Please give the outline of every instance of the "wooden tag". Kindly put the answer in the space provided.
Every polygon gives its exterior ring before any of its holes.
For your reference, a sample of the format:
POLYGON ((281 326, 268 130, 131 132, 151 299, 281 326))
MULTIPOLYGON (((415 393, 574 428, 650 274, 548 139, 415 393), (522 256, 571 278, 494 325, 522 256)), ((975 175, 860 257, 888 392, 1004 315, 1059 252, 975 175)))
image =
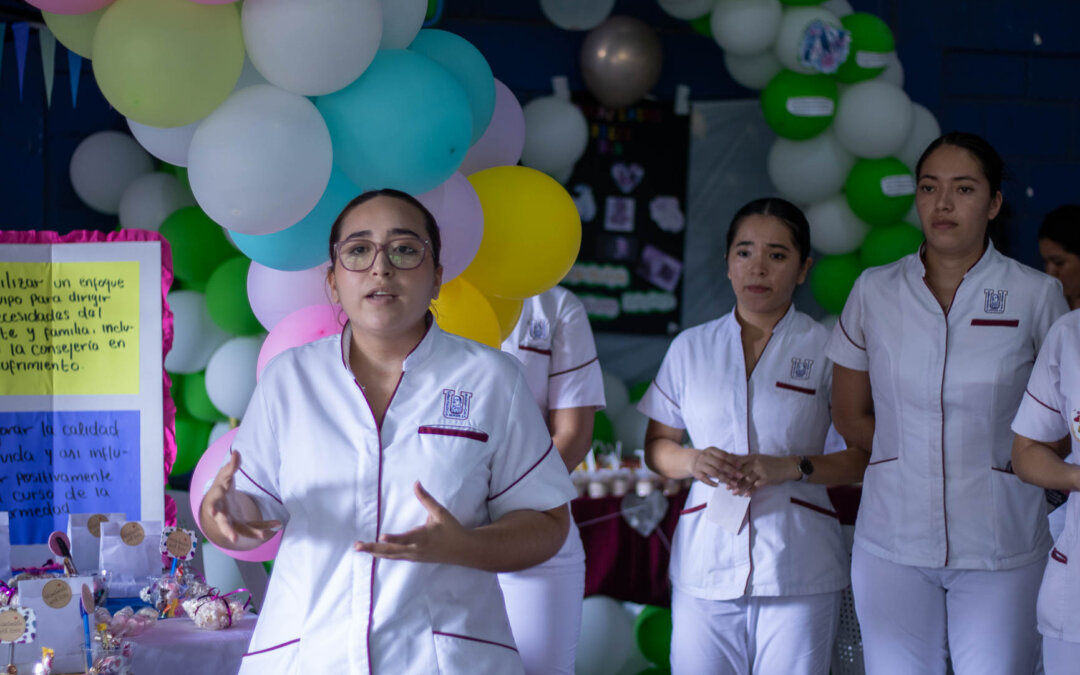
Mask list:
POLYGON ((17 609, 11 608, 0 612, 0 641, 8 643, 12 643, 21 639, 26 630, 26 622, 22 615, 17 609))
POLYGON ((42 598, 46 605, 55 609, 61 609, 67 606, 72 597, 72 591, 70 585, 65 581, 60 579, 56 579, 44 584, 42 591, 42 598))
POLYGON ((122 540, 126 545, 135 546, 141 544, 145 537, 145 533, 143 528, 139 522, 128 522, 122 526, 120 534, 122 540))
POLYGON ((185 530, 181 529, 177 529, 168 535, 166 543, 167 552, 171 557, 183 560, 187 559, 192 549, 192 540, 185 530))
POLYGON ((87 528, 93 537, 100 538, 100 531, 101 523, 109 521, 108 517, 102 514, 94 514, 87 519, 87 528))

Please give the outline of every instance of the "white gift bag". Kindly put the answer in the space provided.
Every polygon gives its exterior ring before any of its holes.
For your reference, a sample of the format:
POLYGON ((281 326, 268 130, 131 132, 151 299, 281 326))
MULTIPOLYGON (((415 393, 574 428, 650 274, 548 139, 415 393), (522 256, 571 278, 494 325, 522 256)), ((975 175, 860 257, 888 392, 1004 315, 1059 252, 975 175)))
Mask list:
POLYGON ((84 630, 80 610, 81 587, 85 584, 93 588, 93 578, 80 576, 18 581, 19 603, 21 607, 33 609, 36 615, 37 635, 33 643, 16 645, 16 660, 21 672, 30 672, 33 662, 40 662, 42 646, 48 646, 55 651, 53 671, 63 673, 84 672, 85 662, 83 648, 85 641, 84 630))
POLYGON ((163 570, 160 542, 162 521, 110 521, 101 523, 100 556, 101 569, 110 571, 110 597, 137 597, 140 589, 147 585, 149 576, 160 576, 163 570))
POLYGON ((80 514, 71 514, 68 521, 67 535, 70 541, 72 560, 81 575, 101 569, 99 558, 100 554, 100 534, 101 524, 105 522, 123 522, 126 514, 120 513, 84 513, 80 514))
POLYGON ((9 513, 5 511, 0 511, 0 580, 6 581, 12 576, 11 559, 10 528, 9 525, 9 513))

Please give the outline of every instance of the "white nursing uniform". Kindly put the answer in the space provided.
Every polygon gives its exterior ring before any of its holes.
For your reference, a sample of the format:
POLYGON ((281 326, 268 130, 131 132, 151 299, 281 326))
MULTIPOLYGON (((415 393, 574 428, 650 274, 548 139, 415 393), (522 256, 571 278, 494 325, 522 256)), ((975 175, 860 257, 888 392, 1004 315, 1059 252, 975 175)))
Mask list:
MULTIPOLYGON (((747 523, 734 535, 705 517, 705 508, 714 488, 694 482, 675 532, 669 569, 674 588, 672 666, 675 673, 763 672, 818 673, 827 671, 836 626, 840 590, 848 586, 848 564, 839 522, 823 485, 794 481, 761 488, 751 496, 747 523)), ((824 352, 828 331, 792 306, 776 326, 752 373, 747 378, 740 326, 734 312, 681 333, 674 339, 656 377, 637 408, 648 417, 670 427, 687 430, 694 448, 714 447, 740 455, 756 453, 780 456, 822 455, 830 423, 831 366, 824 352)))
POLYGON ((517 365, 506 355, 442 331, 434 324, 403 363, 403 372, 380 426, 346 362, 350 331, 282 353, 265 369, 233 445, 243 456, 236 487, 256 499, 265 517, 288 521, 264 606, 241 670, 241 675, 495 673, 522 673, 495 574, 460 566, 379 559, 353 550, 354 540, 377 541, 382 533, 401 533, 422 525, 428 514, 412 492, 417 480, 467 528, 478 527, 520 509, 546 510, 565 504, 576 494, 517 365))
MULTIPOLYGON (((502 344, 502 350, 515 356, 522 365, 531 391, 545 418, 551 410, 584 407, 604 408, 603 381, 593 336, 584 306, 570 291, 557 286, 541 294, 525 300, 520 318, 513 331, 502 344)), ((576 647, 580 631, 581 607, 584 591, 585 557, 577 527, 571 519, 571 528, 563 547, 555 557, 531 569, 498 575, 516 642, 528 674, 573 674, 576 647)))
POLYGON ((1049 327, 1066 309, 1059 282, 1000 254, 991 245, 962 279, 947 312, 943 310, 927 284, 920 252, 894 263, 865 271, 856 282, 830 340, 826 355, 841 367, 869 372, 875 415, 875 433, 856 526, 852 584, 861 625, 868 672, 944 672, 944 656, 951 652, 953 663, 972 672, 1026 673, 1037 639, 1034 629, 1034 590, 1041 561, 1049 546, 1043 491, 1020 481, 1011 471, 1012 421, 1040 345, 1049 327), (1003 615, 998 611, 1001 604, 1013 607, 1003 615))
MULTIPOLYGON (((1048 334, 1031 374, 1027 389, 1012 427, 1015 432, 1029 438, 1051 444, 1068 435, 1072 450, 1066 461, 1075 465, 1080 463, 1080 312, 1073 311, 1057 321, 1048 334)), ((1062 508, 1065 513, 1065 526, 1048 556, 1037 605, 1038 629, 1044 637, 1044 665, 1048 675, 1075 672, 1080 665, 1080 498, 1073 493, 1062 508), (1056 662, 1053 655, 1060 652, 1068 654, 1069 659, 1056 662)))

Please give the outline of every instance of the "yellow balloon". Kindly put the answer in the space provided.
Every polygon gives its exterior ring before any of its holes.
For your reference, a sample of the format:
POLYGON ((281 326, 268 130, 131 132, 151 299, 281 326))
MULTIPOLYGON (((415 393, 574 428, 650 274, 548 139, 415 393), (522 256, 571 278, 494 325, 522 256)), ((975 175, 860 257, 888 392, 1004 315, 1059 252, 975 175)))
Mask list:
POLYGON ((85 58, 92 59, 92 43, 97 26, 106 8, 84 14, 74 15, 55 14, 42 10, 42 15, 46 24, 61 44, 71 51, 85 58))
POLYGON ((100 90, 112 106, 129 119, 152 127, 178 127, 200 120, 218 107, 229 95, 239 78, 244 62, 244 49, 239 12, 232 5, 206 5, 184 0, 116 0, 101 17, 93 41, 93 69, 100 90))
POLYGON ((484 232, 478 253, 462 275, 486 295, 522 299, 541 293, 557 284, 570 270, 579 252, 581 240, 581 225, 577 209, 571 197, 557 181, 542 172, 522 166, 498 166, 468 176, 483 206, 484 232))
POLYGON ((513 331, 521 315, 523 307, 523 300, 506 298, 502 298, 497 296, 484 296, 493 310, 499 323, 501 340, 505 340, 513 331))
POLYGON ((499 322, 494 311, 485 298, 472 284, 459 277, 442 285, 438 299, 432 302, 432 310, 440 329, 478 342, 498 349, 501 343, 499 322))

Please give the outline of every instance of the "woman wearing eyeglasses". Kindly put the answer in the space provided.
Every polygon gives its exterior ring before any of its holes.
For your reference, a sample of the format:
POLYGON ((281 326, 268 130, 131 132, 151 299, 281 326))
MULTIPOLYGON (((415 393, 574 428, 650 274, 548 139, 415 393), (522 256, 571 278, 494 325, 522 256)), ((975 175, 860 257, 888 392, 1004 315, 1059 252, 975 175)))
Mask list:
POLYGON ((523 673, 494 573, 528 568, 556 554, 566 535, 569 517, 566 503, 576 494, 528 387, 512 357, 440 330, 427 309, 440 286, 439 234, 433 217, 416 199, 394 190, 362 194, 347 206, 331 228, 330 288, 350 320, 341 334, 285 352, 267 366, 232 446, 235 451, 202 501, 202 524, 212 542, 239 551, 256 547, 288 522, 264 607, 240 673, 523 673))

